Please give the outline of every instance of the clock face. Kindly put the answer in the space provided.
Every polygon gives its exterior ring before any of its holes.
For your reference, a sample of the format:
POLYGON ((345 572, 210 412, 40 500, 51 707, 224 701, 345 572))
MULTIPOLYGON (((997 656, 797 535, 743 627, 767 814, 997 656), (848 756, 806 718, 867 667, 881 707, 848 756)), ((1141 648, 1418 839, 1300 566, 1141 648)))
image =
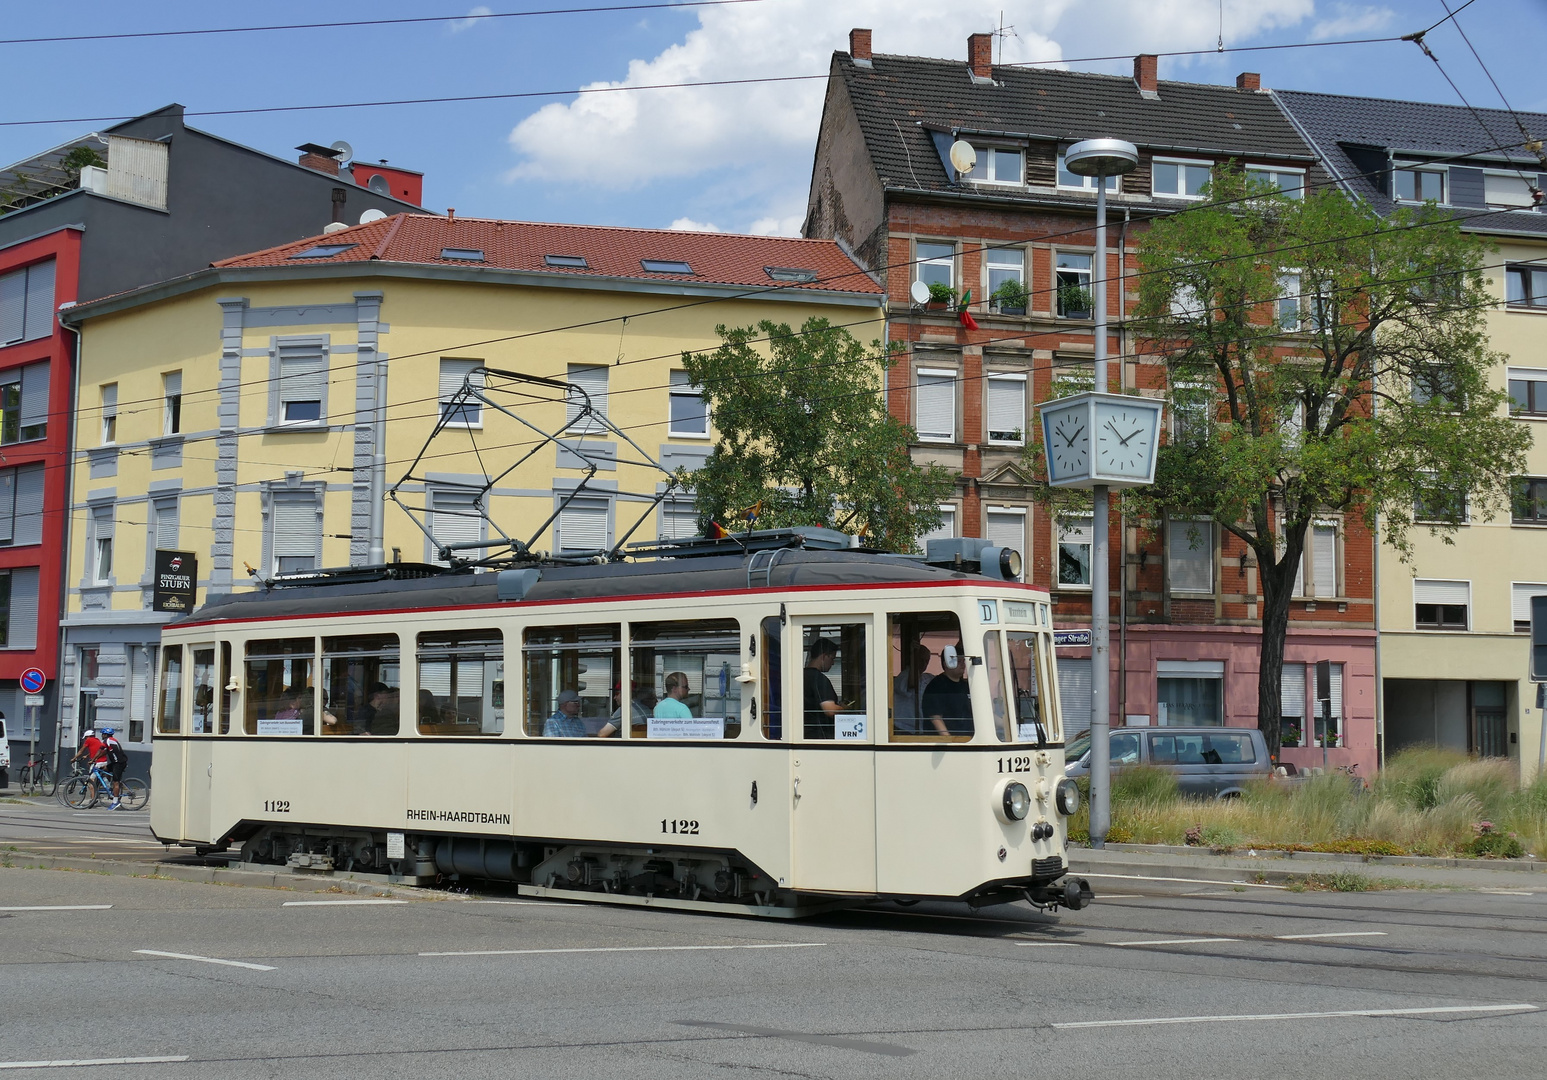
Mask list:
POLYGON ((1155 445, 1157 416, 1153 410, 1101 403, 1095 409, 1097 473, 1106 475, 1144 479, 1148 477, 1155 445))
POLYGON ((1073 408, 1054 415, 1050 428, 1050 436, 1047 451, 1052 468, 1052 478, 1059 480, 1074 476, 1084 476, 1089 472, 1090 436, 1087 410, 1083 408, 1073 408))

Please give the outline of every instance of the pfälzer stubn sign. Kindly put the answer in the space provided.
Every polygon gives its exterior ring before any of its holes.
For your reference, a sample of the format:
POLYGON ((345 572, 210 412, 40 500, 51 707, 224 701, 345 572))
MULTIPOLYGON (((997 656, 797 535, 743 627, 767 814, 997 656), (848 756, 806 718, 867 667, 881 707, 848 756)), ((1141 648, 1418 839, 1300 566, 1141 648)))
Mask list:
POLYGON ((194 604, 197 575, 197 560, 193 553, 157 549, 155 553, 155 573, 153 607, 155 611, 181 614, 191 611, 194 604))

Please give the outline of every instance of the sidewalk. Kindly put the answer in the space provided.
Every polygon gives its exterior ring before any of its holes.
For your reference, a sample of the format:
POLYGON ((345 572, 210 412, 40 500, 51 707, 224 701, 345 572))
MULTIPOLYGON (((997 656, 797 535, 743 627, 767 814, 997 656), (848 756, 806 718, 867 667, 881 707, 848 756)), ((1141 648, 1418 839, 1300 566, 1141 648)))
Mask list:
POLYGON ((1323 853, 1271 851, 1215 854, 1205 849, 1157 845, 1109 844, 1099 850, 1071 845, 1068 854, 1072 874, 1092 876, 1099 882, 1138 879, 1233 883, 1290 884, 1312 875, 1359 874, 1369 878, 1412 882, 1415 886, 1469 889, 1497 889, 1547 892, 1547 864, 1537 860, 1436 859, 1411 856, 1364 856, 1323 853))

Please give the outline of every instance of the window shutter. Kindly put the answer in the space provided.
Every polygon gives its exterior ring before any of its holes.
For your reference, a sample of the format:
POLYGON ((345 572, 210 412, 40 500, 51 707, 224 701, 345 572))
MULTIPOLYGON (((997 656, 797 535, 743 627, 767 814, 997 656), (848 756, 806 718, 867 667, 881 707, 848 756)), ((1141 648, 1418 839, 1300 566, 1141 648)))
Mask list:
POLYGON ((26 272, 24 337, 29 340, 47 337, 52 334, 54 323, 55 263, 52 258, 44 262, 30 266, 26 272))
POLYGON ((17 481, 17 469, 0 471, 0 543, 9 543, 13 541, 15 520, 15 492, 17 481))
POLYGON ((39 570, 35 568, 23 568, 10 571, 11 582, 7 645, 12 648, 35 648, 37 644, 38 628, 39 570))
POLYGON ((178 539, 178 508, 176 502, 163 502, 155 504, 155 545, 158 550, 176 550, 178 539))
POLYGON ((668 499, 659 505, 659 534, 661 539, 673 540, 690 538, 697 535, 697 517, 693 502, 685 499, 668 499))
POLYGON ((96 539, 112 539, 115 534, 114 506, 110 505, 95 507, 93 513, 94 530, 96 539))
MULTIPOLYGON (((421 690, 427 690, 437 698, 444 699, 450 697, 451 671, 451 660, 436 659, 438 660, 421 660, 419 664, 419 684, 421 690)), ((420 717, 421 724, 426 718, 420 717)))
POLYGON ((1057 673, 1060 701, 1060 711, 1065 741, 1090 729, 1093 691, 1092 662, 1087 658, 1078 659, 1059 657, 1057 661, 1057 673))
POLYGON ((50 363, 46 362, 29 365, 22 369, 20 412, 20 426, 25 428, 47 424, 49 405, 49 383, 50 363))
POLYGON ((0 275, 0 345, 21 341, 24 336, 26 302, 26 269, 0 275))
POLYGON ((954 506, 940 506, 941 521, 937 527, 920 537, 919 545, 922 550, 927 541, 933 539, 952 539, 956 537, 956 511, 954 506))
MULTIPOLYGON (((1025 522, 1026 518, 1025 513, 990 509, 986 516, 986 539, 995 546, 1011 548, 1023 555, 1023 567, 1029 560, 1025 558, 1026 554, 1025 522)), ((1024 580, 1018 576, 1015 580, 1024 580)))
POLYGON ((1306 667, 1303 663, 1284 662, 1282 670, 1281 693, 1281 717, 1304 720, 1306 713, 1306 667))
POLYGON ((15 470, 15 516, 13 532, 13 544, 41 544, 44 502, 44 466, 39 464, 15 470))
POLYGON ((1172 592, 1189 592, 1208 593, 1213 591, 1212 570, 1213 542, 1212 523, 1185 521, 1169 522, 1168 536, 1170 583, 1172 592), (1197 533, 1196 542, 1193 536, 1194 529, 1197 533))
POLYGON ((1517 622, 1529 623, 1531 616, 1531 598, 1535 596, 1547 595, 1547 584, 1537 583, 1513 583, 1511 589, 1512 621, 1517 622))
POLYGON ((316 557, 320 543, 320 523, 318 519, 315 496, 311 492, 299 493, 276 493, 273 498, 271 522, 273 555, 277 557, 316 557))
MULTIPOLYGON (((433 505, 431 517, 431 529, 434 539, 441 544, 454 544, 483 540, 483 519, 477 505, 475 493, 466 491, 434 490, 433 495, 433 505)), ((476 556, 479 552, 469 551, 464 553, 476 556)))
POLYGON ((1334 719, 1343 718, 1343 677, 1344 665, 1340 663, 1332 663, 1330 667, 1330 676, 1331 714, 1334 719))
MULTIPOLYGON (((583 390, 589 397, 595 417, 607 417, 608 368, 604 366, 582 365, 569 365, 567 372, 567 382, 583 390)), ((573 428, 581 416, 582 406, 578 395, 573 395, 567 403, 566 425, 573 428)), ((582 430, 603 430, 602 425, 593 421, 587 421, 582 430)))
MULTIPOLYGON (((281 403, 301 401, 323 401, 326 384, 326 358, 318 346, 292 347, 281 346, 279 352, 279 399, 281 403)), ((173 392, 169 386, 168 393, 173 392)))
POLYGON ((1094 535, 1092 518, 1088 516, 1070 518, 1060 523, 1058 527, 1058 535, 1060 542, 1092 544, 1094 535))
POLYGON ((1428 580, 1419 579, 1414 581, 1414 598, 1416 604, 1469 605, 1470 583, 1465 581, 1428 580))
POLYGON ((1315 525, 1313 531, 1313 570, 1315 593, 1317 597, 1336 597, 1337 593, 1337 557, 1336 527, 1329 525, 1315 525))
POLYGON ((916 427, 919 438, 941 441, 955 441, 955 377, 953 373, 937 374, 919 373, 917 389, 916 427))
POLYGON ((118 401, 118 385, 115 383, 106 385, 101 388, 101 414, 103 418, 116 417, 118 413, 117 405, 118 401))
POLYGON ((131 707, 130 718, 144 722, 150 719, 150 676, 149 647, 131 647, 134 651, 132 658, 131 670, 130 703, 131 707))
POLYGON ((1025 403, 1026 379, 1022 376, 989 376, 988 381, 988 440, 993 441, 1023 441, 1026 432, 1025 403))
POLYGON ((555 546, 560 550, 596 550, 606 548, 609 502, 605 499, 580 496, 570 502, 558 516, 558 542, 555 546))
POLYGON ((482 371, 473 376, 473 370, 482 366, 481 360, 442 359, 440 363, 439 390, 439 401, 444 402, 450 401, 461 389, 471 375, 472 386, 481 390, 485 385, 485 375, 482 371))

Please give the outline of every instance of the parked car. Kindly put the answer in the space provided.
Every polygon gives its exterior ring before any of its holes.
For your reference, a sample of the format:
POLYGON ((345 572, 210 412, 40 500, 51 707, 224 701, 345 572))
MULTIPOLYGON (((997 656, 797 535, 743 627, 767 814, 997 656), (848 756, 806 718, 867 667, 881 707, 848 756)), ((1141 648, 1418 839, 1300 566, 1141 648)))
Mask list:
POLYGON ((9 772, 11 764, 9 742, 9 733, 6 727, 6 722, 4 717, 0 714, 0 788, 7 787, 9 780, 9 772))
MULTIPOLYGON (((1174 771, 1182 794, 1203 795, 1225 798, 1239 796, 1249 780, 1270 778, 1274 771, 1262 733, 1254 728, 1198 727, 1164 727, 1150 728, 1115 728, 1109 734, 1110 759, 1113 769, 1142 764, 1174 771)), ((1087 731, 1070 740, 1066 748, 1067 774, 1074 777, 1088 775, 1091 738, 1087 731)))

